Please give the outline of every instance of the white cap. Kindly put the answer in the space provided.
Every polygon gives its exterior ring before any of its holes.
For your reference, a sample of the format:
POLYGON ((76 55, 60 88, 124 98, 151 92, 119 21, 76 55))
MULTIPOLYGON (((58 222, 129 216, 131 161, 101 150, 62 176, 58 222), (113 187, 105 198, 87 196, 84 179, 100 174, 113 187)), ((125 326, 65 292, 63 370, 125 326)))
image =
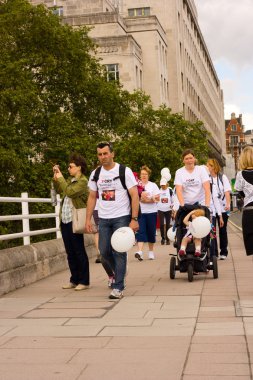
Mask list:
POLYGON ((160 185, 167 185, 167 180, 165 178, 161 178, 160 183, 160 185))

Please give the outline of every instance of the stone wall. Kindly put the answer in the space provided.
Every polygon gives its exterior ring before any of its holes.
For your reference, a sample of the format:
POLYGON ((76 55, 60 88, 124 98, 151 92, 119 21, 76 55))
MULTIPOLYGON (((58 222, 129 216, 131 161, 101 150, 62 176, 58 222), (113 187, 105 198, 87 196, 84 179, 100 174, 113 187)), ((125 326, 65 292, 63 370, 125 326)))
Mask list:
MULTIPOLYGON (((64 270, 68 268, 65 251, 62 239, 55 239, 30 245, 17 247, 6 249, 0 251, 0 296, 49 276, 53 274, 64 270)), ((96 256, 96 250, 94 245, 93 236, 85 235, 85 244, 88 256, 91 257, 96 256)))

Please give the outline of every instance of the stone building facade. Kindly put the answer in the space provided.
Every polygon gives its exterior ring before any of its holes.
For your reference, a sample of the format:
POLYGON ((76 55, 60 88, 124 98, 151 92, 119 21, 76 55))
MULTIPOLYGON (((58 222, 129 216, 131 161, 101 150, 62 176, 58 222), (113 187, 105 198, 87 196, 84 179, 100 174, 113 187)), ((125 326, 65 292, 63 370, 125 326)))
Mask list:
POLYGON ((197 9, 193 0, 30 0, 34 4, 43 2, 49 7, 55 7, 54 11, 63 17, 63 22, 67 23, 75 28, 84 25, 92 27, 90 35, 98 45, 98 55, 107 69, 109 79, 119 78, 125 89, 131 92, 135 89, 141 89, 151 96, 154 107, 164 104, 171 108, 173 112, 181 112, 187 120, 194 122, 200 119, 210 134, 209 141, 213 156, 217 158, 224 165, 225 144, 223 95, 220 84, 198 23, 197 9))
POLYGON ((248 130, 244 132, 245 140, 245 144, 249 145, 253 145, 253 130, 251 129, 252 130, 248 130))

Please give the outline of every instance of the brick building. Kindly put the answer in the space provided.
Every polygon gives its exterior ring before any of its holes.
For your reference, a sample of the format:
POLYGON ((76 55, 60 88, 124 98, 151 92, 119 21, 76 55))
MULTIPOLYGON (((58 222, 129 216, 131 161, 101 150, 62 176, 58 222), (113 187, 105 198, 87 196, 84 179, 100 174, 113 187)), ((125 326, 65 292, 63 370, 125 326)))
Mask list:
POLYGON ((234 159, 235 171, 236 173, 237 169, 238 159, 241 152, 241 151, 245 145, 245 141, 244 126, 242 122, 242 115, 241 113, 237 119, 235 113, 231 113, 231 119, 225 120, 225 124, 226 146, 226 151, 229 155, 230 153, 234 159))

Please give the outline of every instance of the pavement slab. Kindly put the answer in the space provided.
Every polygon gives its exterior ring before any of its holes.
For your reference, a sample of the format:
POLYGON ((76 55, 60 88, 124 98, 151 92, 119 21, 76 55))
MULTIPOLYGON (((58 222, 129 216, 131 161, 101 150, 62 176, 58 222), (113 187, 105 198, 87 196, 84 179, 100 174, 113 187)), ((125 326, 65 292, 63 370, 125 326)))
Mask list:
POLYGON ((176 252, 172 246, 161 246, 158 242, 155 247, 156 260, 149 261, 145 252, 143 263, 134 258, 135 246, 128 254, 129 273, 126 279, 127 287, 121 300, 111 300, 107 298, 111 290, 107 286, 107 280, 101 264, 94 264, 94 258, 90 259, 91 286, 88 291, 63 290, 61 285, 68 281, 69 271, 61 272, 16 291, 0 297, 0 380, 127 380, 131 379, 146 380, 253 380, 253 306, 253 270, 249 270, 253 262, 253 258, 245 255, 241 232, 234 227, 229 226, 229 255, 226 261, 218 261, 219 279, 213 279, 212 271, 205 275, 194 276, 194 281, 189 284, 186 273, 177 272, 174 281, 169 278, 169 254, 176 252))

